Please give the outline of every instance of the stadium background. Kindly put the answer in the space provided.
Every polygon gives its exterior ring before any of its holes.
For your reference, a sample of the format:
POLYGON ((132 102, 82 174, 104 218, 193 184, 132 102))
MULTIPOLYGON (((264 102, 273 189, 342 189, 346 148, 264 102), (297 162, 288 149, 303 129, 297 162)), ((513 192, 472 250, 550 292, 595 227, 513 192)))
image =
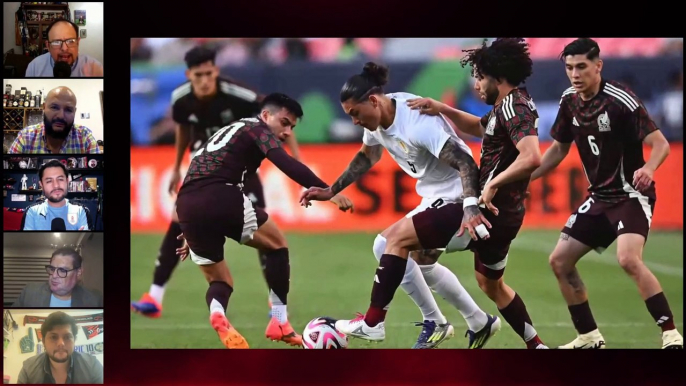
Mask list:
MULTIPOLYGON (((469 70, 458 65, 462 50, 480 43, 481 39, 131 39, 132 74, 131 79, 131 295, 133 300, 149 288, 157 252, 174 203, 166 192, 174 156, 173 129, 169 104, 171 91, 185 80, 182 54, 199 43, 217 48, 221 73, 264 93, 279 91, 295 97, 304 105, 305 117, 296 129, 303 161, 328 182, 332 182, 347 165, 359 146, 361 133, 341 111, 337 92, 349 76, 360 71, 365 60, 377 60, 389 65, 392 73, 386 91, 405 91, 435 98, 480 116, 489 110, 473 93, 469 70)), ((292 282, 289 309, 293 326, 300 329, 314 316, 327 315, 343 318, 367 308, 373 268, 377 265, 370 250, 375 234, 412 209, 419 201, 414 192, 414 182, 385 154, 380 163, 355 185, 344 192, 356 202, 355 214, 339 213, 332 204, 318 203, 306 210, 297 204, 299 188, 266 160, 260 170, 269 213, 287 233, 291 251, 292 282)), ((644 259, 662 283, 682 330, 683 294, 683 40, 657 38, 635 39, 598 39, 605 64, 603 75, 628 84, 638 95, 673 146, 669 157, 656 174, 658 202, 644 259)), ((513 244, 507 279, 524 299, 542 338, 552 345, 564 344, 575 336, 565 305, 546 261, 562 225, 583 200, 587 183, 575 149, 555 172, 531 185, 524 230, 513 244)), ((618 268, 613 247, 602 255, 589 254, 580 264, 580 271, 590 292, 591 304, 609 347, 659 347, 659 334, 629 278, 618 268)), ((199 271, 190 263, 179 264, 165 296, 164 317, 154 321, 132 314, 131 347, 186 348, 222 347, 206 320, 205 283, 199 271), (168 332, 182 326, 189 331, 170 340, 168 332)), ((236 279, 236 291, 231 300, 229 318, 254 347, 282 348, 262 337, 267 320, 266 290, 254 252, 228 241, 225 254, 236 279)), ((539 133, 544 152, 561 93, 570 86, 557 56, 569 39, 528 39, 534 61, 534 74, 526 84, 541 115, 539 133)), ((419 331, 411 322, 422 318, 410 300, 399 290, 389 313, 386 342, 372 347, 355 340, 350 347, 409 348, 419 331)), ((452 269, 484 310, 495 313, 495 306, 480 292, 473 278, 471 253, 444 255, 440 261, 452 269)), ((516 334, 507 326, 489 347, 522 347, 516 334)), ((460 315, 440 298, 438 303, 459 332, 466 327, 460 315)), ((441 347, 462 348, 466 342, 458 336, 441 347)), ((477 156, 480 148, 479 139, 464 136, 477 156)))

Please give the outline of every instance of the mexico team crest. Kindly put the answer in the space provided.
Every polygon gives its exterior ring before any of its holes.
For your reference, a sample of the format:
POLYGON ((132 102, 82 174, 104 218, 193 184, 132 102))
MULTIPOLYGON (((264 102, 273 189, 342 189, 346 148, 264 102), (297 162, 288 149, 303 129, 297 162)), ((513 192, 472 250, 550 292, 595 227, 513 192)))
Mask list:
POLYGON ((607 132, 611 130, 610 125, 610 121, 608 113, 606 111, 598 117, 598 121, 597 119, 599 130, 601 132, 607 132))
POLYGON ((572 227, 576 220, 577 215, 576 214, 572 214, 569 218, 565 226, 568 228, 572 228, 572 227))
POLYGON ((76 225, 78 221, 78 219, 77 214, 73 213, 69 213, 68 216, 68 222, 72 225, 76 225))

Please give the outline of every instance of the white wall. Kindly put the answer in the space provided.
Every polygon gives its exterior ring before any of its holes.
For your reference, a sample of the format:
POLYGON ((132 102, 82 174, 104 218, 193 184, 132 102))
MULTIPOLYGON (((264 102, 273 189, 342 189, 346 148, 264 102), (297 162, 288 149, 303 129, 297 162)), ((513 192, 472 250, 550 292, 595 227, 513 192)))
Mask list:
POLYGON ((3 79, 3 91, 6 84, 12 84, 12 93, 22 87, 26 87, 32 94, 42 89, 44 98, 49 91, 59 86, 65 86, 70 88, 76 96, 77 100, 77 108, 75 120, 74 122, 85 126, 92 130, 96 140, 104 140, 103 118, 100 100, 100 91, 103 91, 103 79, 53 79, 46 78, 42 79, 3 79), (81 119, 81 113, 90 113, 90 119, 81 119))
MULTIPOLYGON (((66 309, 62 310, 54 309, 10 309, 12 317, 19 327, 17 330, 10 330, 10 342, 7 349, 4 353, 3 370, 4 375, 10 375, 10 384, 16 384, 19 373, 25 360, 37 354, 39 344, 35 330, 40 330, 40 324, 31 324, 23 325, 23 320, 25 315, 38 316, 47 316, 51 313, 57 311, 63 311, 72 316, 97 314, 104 311, 100 309, 76 310, 66 309), (33 328, 32 335, 34 342, 34 349, 32 353, 21 354, 20 339, 28 335, 28 327, 33 328)), ((77 326, 79 331, 76 337, 75 346, 79 346, 88 344, 103 343, 105 334, 101 334, 88 340, 81 326, 104 324, 104 322, 94 322, 92 323, 78 323, 77 326)), ((104 366, 104 354, 94 355, 104 366)))
MULTIPOLYGON (((104 66, 103 56, 104 38, 103 15, 103 2, 69 2, 69 7, 71 14, 72 20, 74 20, 74 10, 86 10, 86 26, 79 26, 79 29, 86 29, 87 37, 81 40, 79 50, 80 53, 84 53, 89 55, 100 61, 104 66)), ((21 2, 5 2, 3 5, 3 53, 13 48, 17 54, 21 54, 21 47, 15 45, 15 13, 19 9, 21 2)))

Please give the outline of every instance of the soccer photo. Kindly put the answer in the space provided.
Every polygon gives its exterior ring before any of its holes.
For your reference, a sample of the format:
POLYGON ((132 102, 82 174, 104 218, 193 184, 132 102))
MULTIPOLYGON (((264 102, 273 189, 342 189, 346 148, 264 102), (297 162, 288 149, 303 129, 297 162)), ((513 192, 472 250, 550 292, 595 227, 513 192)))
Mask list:
POLYGON ((136 349, 683 349, 683 44, 663 38, 131 38, 130 347, 136 349))

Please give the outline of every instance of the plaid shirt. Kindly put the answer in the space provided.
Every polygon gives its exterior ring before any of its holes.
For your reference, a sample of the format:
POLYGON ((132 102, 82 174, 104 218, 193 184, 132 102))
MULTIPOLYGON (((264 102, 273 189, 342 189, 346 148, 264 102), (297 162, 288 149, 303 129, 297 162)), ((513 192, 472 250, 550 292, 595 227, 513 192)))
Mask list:
MULTIPOLYGON (((9 150, 9 154, 51 154, 45 138, 45 130, 44 123, 29 126, 20 131, 9 150)), ((101 152, 93 135, 91 130, 82 125, 74 124, 72 129, 63 144, 59 152, 61 154, 100 154, 101 152)))

